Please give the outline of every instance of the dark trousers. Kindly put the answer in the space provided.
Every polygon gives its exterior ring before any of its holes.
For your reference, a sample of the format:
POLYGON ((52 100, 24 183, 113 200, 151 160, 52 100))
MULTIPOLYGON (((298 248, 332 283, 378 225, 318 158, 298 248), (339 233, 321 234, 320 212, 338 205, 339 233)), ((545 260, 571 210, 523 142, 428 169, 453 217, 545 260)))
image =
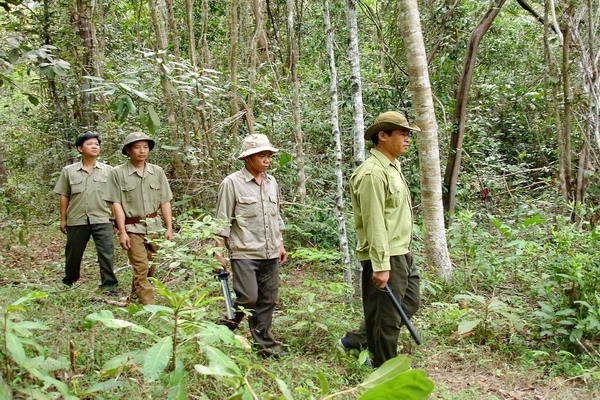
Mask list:
MULTIPOLYGON (((362 279, 362 286, 363 306, 365 318, 358 330, 346 333, 346 337, 352 348, 368 348, 373 357, 372 363, 374 367, 379 367, 387 360, 397 356, 397 345, 400 329, 403 325, 400 316, 385 292, 374 285, 371 278, 373 272, 371 262, 369 260, 361 262, 363 268, 362 279)), ((412 255, 409 253, 405 255, 390 257, 391 269, 388 285, 401 304, 403 309, 409 318, 416 313, 420 304, 420 279, 413 261, 412 255)))
POLYGON ((114 245, 113 238, 113 226, 109 223, 103 224, 92 224, 72 226, 67 226, 67 241, 65 249, 65 276, 62 281, 65 284, 70 286, 80 278, 81 261, 90 237, 92 237, 96 247, 98 260, 100 271, 101 288, 109 290, 117 287, 118 281, 113 270, 114 245))
POLYGON ((280 344, 276 342, 270 331, 272 319, 278 296, 279 280, 279 267, 278 259, 258 260, 232 259, 231 263, 233 274, 233 289, 236 295, 233 308, 237 309, 233 327, 237 326, 243 319, 245 315, 241 308, 250 312, 248 323, 256 347, 261 350, 277 353, 281 351, 280 344))

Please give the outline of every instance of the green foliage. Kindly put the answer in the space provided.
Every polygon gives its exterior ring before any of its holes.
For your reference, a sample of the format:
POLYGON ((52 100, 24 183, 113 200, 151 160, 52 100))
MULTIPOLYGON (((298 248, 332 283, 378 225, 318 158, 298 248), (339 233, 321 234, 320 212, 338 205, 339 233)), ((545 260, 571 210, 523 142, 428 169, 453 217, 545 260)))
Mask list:
POLYGON ((485 343, 491 339, 504 336, 510 336, 511 333, 523 331, 524 323, 520 316, 514 313, 509 305, 497 298, 492 298, 488 299, 483 296, 470 293, 453 296, 461 302, 463 308, 467 308, 469 312, 463 314, 457 330, 458 337, 467 337, 473 335, 476 341, 480 343, 485 343))
MULTIPOLYGON (((11 388, 22 395, 40 398, 45 395, 52 396, 61 396, 66 400, 78 398, 72 395, 68 385, 55 378, 54 372, 68 369, 68 361, 63 358, 55 359, 48 357, 47 351, 36 339, 36 331, 50 329, 47 325, 38 321, 27 321, 22 315, 27 312, 26 304, 47 297, 47 293, 32 291, 1 310, 1 316, 0 327, 2 332, 0 353, 2 361, 1 370, 1 381, 0 392, 11 393, 11 388)), ((12 398, 9 394, 6 398, 12 398)))

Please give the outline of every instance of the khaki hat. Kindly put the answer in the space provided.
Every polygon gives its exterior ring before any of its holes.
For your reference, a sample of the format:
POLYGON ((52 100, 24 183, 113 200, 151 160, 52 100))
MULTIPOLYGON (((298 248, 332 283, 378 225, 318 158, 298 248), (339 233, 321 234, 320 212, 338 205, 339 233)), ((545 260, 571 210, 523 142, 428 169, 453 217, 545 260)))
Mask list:
POLYGON ((238 159, 243 159, 253 154, 254 154, 266 151, 274 153, 280 151, 276 148, 272 147, 266 135, 262 134, 253 134, 248 136, 243 140, 241 153, 238 157, 238 159))
POLYGON ((147 141, 149 146, 150 152, 155 146, 155 141, 144 133, 140 132, 133 132, 128 135, 125 139, 122 149, 122 153, 127 156, 126 148, 131 144, 138 141, 147 141))
POLYGON ((404 115, 395 111, 388 111, 379 115, 374 122, 364 133, 364 139, 371 139, 372 136, 380 131, 385 131, 401 129, 405 129, 413 131, 421 131, 421 129, 416 125, 409 123, 404 115))

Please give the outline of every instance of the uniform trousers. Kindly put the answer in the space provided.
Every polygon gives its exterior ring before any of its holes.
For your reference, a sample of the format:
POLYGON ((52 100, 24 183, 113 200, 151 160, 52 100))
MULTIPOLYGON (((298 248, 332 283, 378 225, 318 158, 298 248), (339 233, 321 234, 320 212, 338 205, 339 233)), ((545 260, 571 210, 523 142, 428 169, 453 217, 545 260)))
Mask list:
POLYGON ((150 265, 153 259, 154 254, 158 251, 158 245, 148 242, 148 238, 153 238, 157 236, 149 235, 128 232, 131 247, 127 252, 130 263, 133 269, 132 285, 130 299, 139 299, 140 304, 154 304, 155 302, 153 286, 147 278, 154 277, 155 269, 155 265, 150 265))
POLYGON ((253 260, 241 259, 230 259, 233 273, 233 289, 236 295, 234 305, 236 315, 229 327, 235 329, 243 319, 245 315, 242 309, 247 310, 250 314, 248 319, 250 331, 257 349, 266 353, 281 353, 281 346, 270 333, 273 315, 278 297, 279 279, 279 263, 277 259, 253 260))
MULTIPOLYGON (((372 280, 373 270, 371 260, 361 261, 362 269, 362 287, 363 307, 365 318, 358 330, 346 333, 346 338, 351 347, 359 349, 368 348, 373 357, 372 362, 373 367, 379 367, 386 361, 397 356, 397 344, 400 330, 403 324, 400 316, 390 300, 386 292, 376 287, 372 280)), ((411 254, 407 254, 390 257, 391 270, 388 285, 396 297, 409 318, 415 314, 420 304, 420 279, 411 254)))
POLYGON ((65 276, 62 281, 65 284, 70 286, 80 278, 81 263, 85 250, 90 238, 93 238, 97 252, 97 257, 100 269, 100 278, 101 282, 100 287, 107 290, 113 290, 118 286, 118 281, 113 271, 114 255, 113 226, 109 223, 103 223, 99 224, 91 224, 67 226, 67 242, 65 248, 65 276))

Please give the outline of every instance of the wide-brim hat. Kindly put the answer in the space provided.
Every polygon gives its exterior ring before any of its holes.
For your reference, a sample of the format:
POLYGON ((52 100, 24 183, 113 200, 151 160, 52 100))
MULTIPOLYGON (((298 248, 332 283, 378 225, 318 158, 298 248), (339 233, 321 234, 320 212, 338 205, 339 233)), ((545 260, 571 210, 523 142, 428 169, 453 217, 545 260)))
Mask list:
POLYGON ((155 140, 151 138, 144 133, 140 132, 133 132, 128 135, 125 139, 122 149, 122 153, 127 156, 126 148, 131 144, 138 141, 147 141, 149 146, 150 152, 155 146, 155 140))
POLYGON ((379 115, 371 126, 364 131, 364 139, 371 139, 372 136, 380 131, 391 131, 399 129, 403 129, 413 131, 422 131, 417 125, 409 123, 406 117, 401 113, 394 111, 388 111, 379 115))
POLYGON ((266 135, 262 134, 250 134, 243 140, 241 152, 237 159, 243 159, 253 154, 267 151, 273 153, 280 151, 273 147, 270 142, 266 135))

